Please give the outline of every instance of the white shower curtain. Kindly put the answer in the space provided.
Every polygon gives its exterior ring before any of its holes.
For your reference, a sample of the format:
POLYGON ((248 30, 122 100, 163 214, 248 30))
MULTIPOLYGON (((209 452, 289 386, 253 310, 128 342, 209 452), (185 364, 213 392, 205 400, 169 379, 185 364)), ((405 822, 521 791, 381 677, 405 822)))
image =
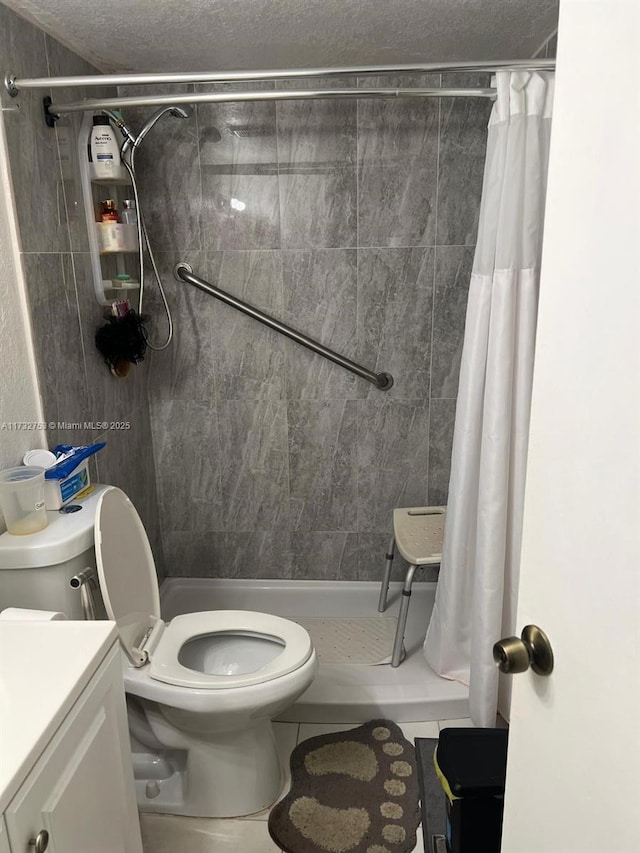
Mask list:
POLYGON ((539 272, 553 94, 553 74, 522 72, 500 72, 496 75, 497 99, 490 118, 478 237, 469 294, 457 405, 445 537, 436 600, 424 646, 427 661, 438 674, 469 685, 471 713, 475 725, 494 726, 498 701, 498 673, 492 659, 493 642, 515 633, 515 618, 538 294, 539 272))

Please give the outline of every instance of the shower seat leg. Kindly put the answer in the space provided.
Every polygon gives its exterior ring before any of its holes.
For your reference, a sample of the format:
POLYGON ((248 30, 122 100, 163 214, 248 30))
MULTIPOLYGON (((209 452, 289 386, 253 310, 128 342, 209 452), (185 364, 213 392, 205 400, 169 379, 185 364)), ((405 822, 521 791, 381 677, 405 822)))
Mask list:
POLYGON ((392 654, 392 658, 391 663, 392 667, 398 667, 401 662, 403 643, 410 601, 412 584, 417 565, 413 564, 408 567, 402 591, 400 609, 392 654))
POLYGON ((381 587, 378 608, 378 612, 384 612, 386 608, 387 596, 395 550, 395 536, 392 535, 386 555, 385 569, 381 587))

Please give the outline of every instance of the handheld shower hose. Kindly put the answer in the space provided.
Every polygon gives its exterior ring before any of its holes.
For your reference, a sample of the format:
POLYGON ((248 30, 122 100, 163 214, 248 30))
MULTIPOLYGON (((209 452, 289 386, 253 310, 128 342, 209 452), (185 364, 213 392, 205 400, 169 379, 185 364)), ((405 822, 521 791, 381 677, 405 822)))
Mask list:
POLYGON ((157 351, 162 351, 170 345, 173 337, 173 320, 151 245, 140 201, 135 172, 135 152, 143 140, 159 119, 168 113, 178 118, 188 118, 192 114, 191 110, 176 106, 162 107, 151 115, 137 135, 133 134, 121 117, 109 110, 103 110, 118 128, 125 138, 120 150, 121 159, 130 176, 137 213, 137 221, 140 275, 140 287, 138 305, 138 314, 142 314, 144 294, 144 254, 145 246, 160 294, 167 319, 168 328, 166 340, 161 344, 156 344, 147 339, 148 348, 157 351))

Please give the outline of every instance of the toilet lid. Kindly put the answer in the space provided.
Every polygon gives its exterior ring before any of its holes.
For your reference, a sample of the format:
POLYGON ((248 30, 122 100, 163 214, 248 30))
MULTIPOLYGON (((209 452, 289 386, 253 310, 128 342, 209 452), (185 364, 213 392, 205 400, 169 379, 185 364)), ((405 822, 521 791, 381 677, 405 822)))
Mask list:
POLYGON ((95 552, 100 585, 108 617, 118 622, 123 622, 133 614, 139 614, 148 621, 150 616, 160 617, 159 592, 153 556, 143 524, 130 499, 118 488, 110 487, 101 494, 97 503, 95 523, 95 552))

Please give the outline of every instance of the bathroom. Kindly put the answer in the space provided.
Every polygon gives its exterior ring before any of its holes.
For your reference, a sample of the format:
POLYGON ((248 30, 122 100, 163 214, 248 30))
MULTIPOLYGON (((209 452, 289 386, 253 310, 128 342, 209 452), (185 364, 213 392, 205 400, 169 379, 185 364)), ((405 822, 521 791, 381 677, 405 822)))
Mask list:
MULTIPOLYGON (((32 447, 108 442, 91 463, 91 481, 119 486, 136 506, 150 540, 166 616, 218 606, 214 597, 223 589, 234 607, 238 582, 251 587, 251 609, 267 609, 260 598, 295 590, 294 616, 339 616, 340 600, 366 589, 376 604, 395 507, 446 506, 467 302, 480 210, 491 99, 469 97, 385 99, 356 98, 200 103, 187 120, 167 116, 151 131, 135 157, 141 205, 174 322, 173 340, 165 350, 152 351, 123 378, 113 377, 93 343, 103 312, 96 300, 78 160, 79 113, 63 115, 52 129, 43 120, 42 96, 50 93, 55 103, 143 94, 195 95, 203 91, 242 91, 243 83, 177 83, 153 87, 98 87, 21 90, 18 99, 2 94, 3 268, 0 346, 4 365, 0 404, 3 424, 48 424, 46 431, 4 428, 0 436, 0 467, 15 466, 32 447), (367 368, 393 374, 394 387, 384 392, 173 277, 175 263, 187 262, 196 274, 367 368)), ((195 56, 187 38, 181 49, 127 34, 124 12, 111 44, 85 20, 65 33, 44 1, 33 7, 16 1, 0 8, 0 53, 5 71, 19 78, 68 77, 113 72, 352 67, 470 59, 555 58, 558 9, 554 2, 517 3, 509 13, 465 8, 427 12, 384 34, 385 51, 370 48, 381 40, 383 16, 373 14, 355 43, 309 3, 307 26, 328 27, 334 35, 306 43, 291 36, 260 39, 258 27, 242 49, 228 38, 246 32, 240 11, 216 37, 217 53, 195 56)), ((490 72, 371 75, 354 74, 250 83, 249 88, 490 87, 490 72)), ((437 568, 426 568, 416 574, 408 628, 412 644, 401 667, 378 666, 382 688, 405 694, 428 670, 421 648, 438 577, 437 568)), ((262 820, 212 821, 191 831, 209 838, 208 850, 276 850, 262 820)), ((285 751, 307 737, 366 721, 317 704, 277 722, 285 751)), ((438 736, 439 727, 470 718, 456 681, 441 714, 409 711, 379 713, 399 722, 408 738, 438 736)), ((167 338, 166 313, 149 269, 144 302, 151 343, 167 338)), ((139 128, 153 108, 122 106, 126 121, 139 128)), ((405 566, 396 560, 390 604, 395 615, 405 566)), ((571 0, 565 0, 568 33, 585 25, 571 0)), ((150 821, 145 843, 157 848, 167 827, 150 821)), ((164 844, 191 843, 166 834, 164 844)), ((614 51, 604 28, 602 50, 614 51)), ((567 51, 579 51, 567 34, 567 51)))

